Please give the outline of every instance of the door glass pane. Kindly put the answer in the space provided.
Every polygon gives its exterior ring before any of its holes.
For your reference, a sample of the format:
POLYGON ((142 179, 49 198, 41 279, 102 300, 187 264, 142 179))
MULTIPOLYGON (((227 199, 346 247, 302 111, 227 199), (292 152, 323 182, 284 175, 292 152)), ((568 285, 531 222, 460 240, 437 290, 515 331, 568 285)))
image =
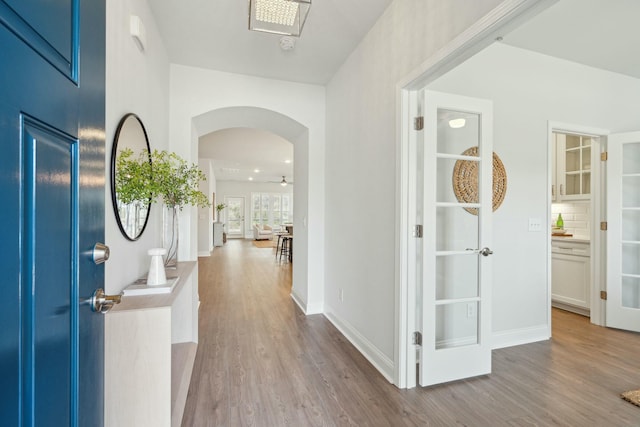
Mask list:
POLYGON ((474 297, 478 296, 478 255, 474 254, 467 255, 460 255, 438 256, 436 259, 436 300, 464 298, 474 297))
POLYGON ((471 249, 478 249, 478 215, 473 215, 460 207, 438 207, 436 210, 436 251, 457 251, 471 249))
POLYGON ((478 303, 474 301, 472 302, 463 302, 436 306, 436 349, 444 349, 478 344, 478 303))
POLYGON ((622 241, 640 241, 640 210, 624 210, 622 213, 622 241))
POLYGON ((628 143, 623 145, 623 174, 640 174, 640 143, 628 143))
POLYGON ((622 306, 628 308, 640 309, 640 278, 634 277, 622 277, 621 302, 622 306))
POLYGON ((227 205, 226 212, 226 221, 227 219, 226 227, 228 234, 242 234, 244 226, 244 198, 232 198, 230 197, 225 199, 227 205))
POLYGON ((459 155, 468 148, 479 145, 480 135, 480 116, 477 114, 442 109, 438 109, 438 121, 437 152, 442 153, 459 155))
POLYGON ((629 274, 640 275, 640 245, 636 244, 626 244, 622 243, 622 274, 629 274))
POLYGON ((472 198, 461 196, 466 194, 478 194, 477 186, 478 182, 478 178, 479 162, 464 160, 460 160, 445 158, 437 158, 437 165, 436 196, 437 202, 454 203, 461 202, 474 203, 478 202, 477 197, 472 198), (463 181, 454 177, 464 177, 463 181), (462 197, 459 200, 458 195, 462 197))
POLYGON ((640 191, 637 190, 640 188, 640 176, 622 176, 622 208, 631 208, 640 207, 640 191))

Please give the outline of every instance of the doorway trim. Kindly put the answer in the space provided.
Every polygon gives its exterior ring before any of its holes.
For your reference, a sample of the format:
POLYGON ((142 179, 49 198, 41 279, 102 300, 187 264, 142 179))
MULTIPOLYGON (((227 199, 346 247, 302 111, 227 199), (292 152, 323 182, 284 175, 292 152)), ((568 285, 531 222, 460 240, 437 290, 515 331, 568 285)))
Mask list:
POLYGON ((416 353, 418 346, 411 344, 414 331, 418 331, 415 306, 416 296, 416 252, 412 230, 415 224, 415 184, 411 176, 415 177, 415 167, 411 161, 415 156, 415 146, 417 132, 413 130, 413 118, 422 115, 422 108, 418 103, 417 92, 491 44, 502 34, 508 32, 560 0, 505 0, 490 12, 448 43, 400 81, 396 84, 396 124, 398 145, 396 151, 396 208, 395 277, 395 304, 394 383, 400 388, 412 388, 416 386, 416 364, 418 360, 416 353))
MULTIPOLYGON (((553 136, 554 131, 598 137, 597 148, 592 145, 591 152, 591 195, 589 204, 591 213, 590 240, 590 322, 600 326, 605 326, 605 310, 606 304, 604 300, 600 299, 600 291, 606 291, 605 273, 606 249, 606 235, 600 232, 599 221, 606 221, 605 208, 604 170, 605 164, 600 161, 600 153, 606 150, 606 138, 611 132, 610 130, 555 121, 548 121, 548 138, 547 153, 548 161, 547 188, 551 188, 552 182, 552 173, 555 166, 552 162, 553 136)), ((549 233, 548 238, 548 292, 548 314, 549 336, 552 336, 551 329, 552 287, 552 251, 551 247, 552 237, 549 233)), ((553 202, 551 192, 547 193, 547 223, 552 224, 551 208, 553 202)))

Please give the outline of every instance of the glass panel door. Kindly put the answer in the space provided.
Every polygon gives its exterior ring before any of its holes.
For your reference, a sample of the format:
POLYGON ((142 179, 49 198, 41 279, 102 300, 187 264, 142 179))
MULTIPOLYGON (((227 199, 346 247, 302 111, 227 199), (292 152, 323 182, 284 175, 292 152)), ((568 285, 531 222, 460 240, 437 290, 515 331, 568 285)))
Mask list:
POLYGON ((424 386, 485 374, 491 372, 490 321, 490 235, 490 218, 492 210, 492 139, 491 102, 448 94, 426 91, 424 95, 425 115, 424 170, 424 209, 422 327, 423 339, 418 382, 424 386))
POLYGON ((244 197, 225 197, 225 204, 227 205, 226 212, 226 226, 227 236, 231 238, 237 237, 238 238, 244 238, 244 197))
POLYGON ((607 165, 607 213, 608 217, 607 260, 607 281, 606 326, 640 332, 640 190, 640 132, 610 135, 608 141, 609 159, 607 165))

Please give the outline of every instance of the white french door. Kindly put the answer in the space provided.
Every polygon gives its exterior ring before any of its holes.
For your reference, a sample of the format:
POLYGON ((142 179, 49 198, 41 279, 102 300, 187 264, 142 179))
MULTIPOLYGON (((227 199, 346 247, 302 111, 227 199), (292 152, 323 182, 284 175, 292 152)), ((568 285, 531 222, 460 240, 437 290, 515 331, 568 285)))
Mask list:
POLYGON ((607 189, 607 281, 606 326, 640 332, 640 132, 608 135, 607 189))
POLYGON ((424 146, 423 211, 424 217, 422 257, 422 307, 418 307, 422 320, 422 345, 420 353, 419 384, 425 386, 491 373, 491 249, 492 177, 493 152, 492 147, 492 101, 428 91, 422 93, 424 109, 424 146))
POLYGON ((244 197, 233 197, 225 196, 226 212, 226 226, 227 236, 230 238, 244 238, 245 226, 244 216, 245 212, 244 203, 245 202, 244 197))

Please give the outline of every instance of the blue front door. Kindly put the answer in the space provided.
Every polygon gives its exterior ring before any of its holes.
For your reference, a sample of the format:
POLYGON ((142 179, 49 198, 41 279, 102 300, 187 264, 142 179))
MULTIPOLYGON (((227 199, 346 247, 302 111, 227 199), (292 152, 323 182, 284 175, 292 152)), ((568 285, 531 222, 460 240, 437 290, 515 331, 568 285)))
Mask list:
POLYGON ((0 285, 0 426, 101 426, 103 422, 103 315, 93 313, 86 302, 96 288, 103 287, 104 269, 92 262, 92 246, 104 240, 104 80, 105 0, 0 0, 0 198, 2 205, 0 219, 0 263, 3 276, 0 285))

